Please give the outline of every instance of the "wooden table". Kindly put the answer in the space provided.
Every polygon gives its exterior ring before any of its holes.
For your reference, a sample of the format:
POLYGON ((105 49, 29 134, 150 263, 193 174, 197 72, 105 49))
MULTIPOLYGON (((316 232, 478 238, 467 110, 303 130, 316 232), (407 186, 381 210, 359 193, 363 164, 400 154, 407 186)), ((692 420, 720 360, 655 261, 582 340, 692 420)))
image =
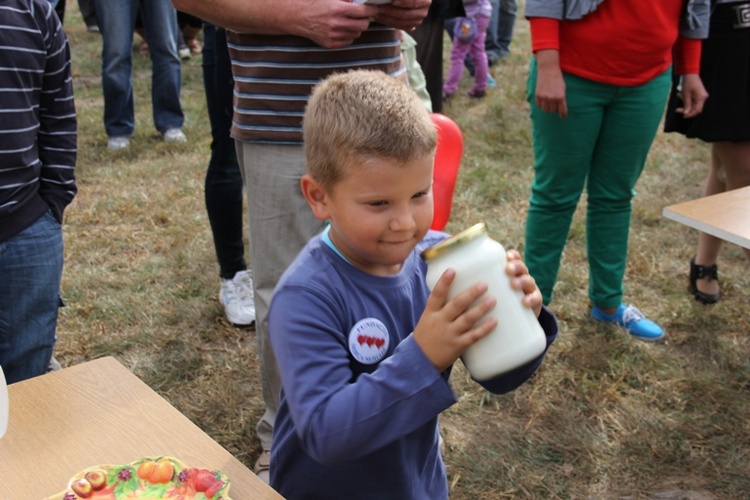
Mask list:
POLYGON ((746 187, 669 206, 663 209, 663 216, 722 239, 736 244, 746 248, 750 248, 750 187, 746 187))
POLYGON ((232 481, 229 492, 232 499, 278 499, 283 498, 210 437, 111 356, 106 357, 9 385, 10 417, 7 435, 0 439, 0 500, 38 500, 62 491, 75 473, 88 467, 100 464, 126 464, 143 457, 168 455, 180 459, 191 466, 224 471, 232 481))

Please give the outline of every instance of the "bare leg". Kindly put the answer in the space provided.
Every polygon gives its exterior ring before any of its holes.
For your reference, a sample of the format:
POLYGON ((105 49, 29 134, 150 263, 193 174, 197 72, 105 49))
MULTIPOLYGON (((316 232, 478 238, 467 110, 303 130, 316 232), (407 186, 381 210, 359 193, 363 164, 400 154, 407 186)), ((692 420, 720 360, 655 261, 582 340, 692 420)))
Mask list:
MULTIPOLYGON (((725 183, 727 191, 750 186, 750 141, 746 142, 721 142, 716 145, 719 158, 725 172, 725 183)), ((743 248, 746 255, 750 260, 750 249, 743 248)))
MULTIPOLYGON (((729 142, 717 142, 712 144, 712 161, 711 168, 706 185, 705 195, 708 196, 750 185, 750 142, 733 143, 729 142)), ((723 240, 704 233, 700 233, 698 247, 695 260, 696 264, 710 266, 716 264, 723 240)), ((697 281, 696 286, 700 292, 710 294, 715 294, 719 292, 719 283, 706 277, 697 281)), ((750 249, 744 249, 746 254, 750 259, 750 249)))

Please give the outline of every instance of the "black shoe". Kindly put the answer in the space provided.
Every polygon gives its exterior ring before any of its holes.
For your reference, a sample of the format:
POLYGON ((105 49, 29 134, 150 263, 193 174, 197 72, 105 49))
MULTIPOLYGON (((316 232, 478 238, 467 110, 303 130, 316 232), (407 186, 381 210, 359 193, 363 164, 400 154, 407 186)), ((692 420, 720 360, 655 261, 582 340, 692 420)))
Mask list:
POLYGON ((702 292, 697 288, 697 280, 708 277, 709 281, 714 280, 718 281, 718 276, 717 265, 707 266, 697 265, 695 262, 695 256, 690 260, 689 290, 697 301, 707 305, 717 303, 721 298, 721 292, 714 294, 710 294, 702 292))

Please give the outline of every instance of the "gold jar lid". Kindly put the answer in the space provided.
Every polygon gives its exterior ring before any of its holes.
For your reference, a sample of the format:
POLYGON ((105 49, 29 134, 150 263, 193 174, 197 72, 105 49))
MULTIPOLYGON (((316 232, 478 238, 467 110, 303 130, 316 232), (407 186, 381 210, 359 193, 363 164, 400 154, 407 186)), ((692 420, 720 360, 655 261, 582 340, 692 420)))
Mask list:
POLYGON ((421 257, 425 260, 433 259, 446 253, 482 235, 487 234, 487 229, 486 224, 482 222, 474 225, 460 232, 421 252, 421 257))

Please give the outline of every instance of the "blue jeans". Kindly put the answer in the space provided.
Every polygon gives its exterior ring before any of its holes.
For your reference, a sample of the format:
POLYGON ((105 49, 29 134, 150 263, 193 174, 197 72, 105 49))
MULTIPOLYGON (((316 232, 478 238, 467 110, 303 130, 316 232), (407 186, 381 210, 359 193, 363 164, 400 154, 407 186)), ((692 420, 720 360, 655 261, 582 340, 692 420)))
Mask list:
POLYGON ((147 1, 129 0, 95 0, 96 16, 103 40, 102 55, 102 83, 104 99, 104 123, 107 136, 130 136, 134 134, 135 124, 132 78, 132 50, 135 21, 139 8, 142 15, 152 63, 152 93, 153 119, 157 131, 163 132, 170 128, 182 128, 184 117, 180 102, 181 64, 177 50, 177 20, 176 11, 170 0, 151 0, 147 1))
POLYGON ((220 270, 220 278, 231 279, 239 271, 247 269, 244 258, 243 229, 243 196, 244 186, 236 152, 235 143, 230 134, 233 112, 233 91, 234 83, 227 45, 225 31, 207 23, 204 26, 204 44, 202 54, 202 64, 204 84, 212 137, 210 158, 205 180, 205 202, 220 270))
POLYGON ((48 368, 56 338, 55 332, 60 300, 59 294, 63 262, 63 244, 61 227, 49 210, 39 219, 20 233, 0 243, 0 362, 8 384, 44 374, 48 368))
POLYGON ((510 52, 510 48, 517 11, 517 0, 490 0, 493 9, 491 19, 487 31, 487 35, 485 47, 488 57, 496 59, 502 58, 510 52))

